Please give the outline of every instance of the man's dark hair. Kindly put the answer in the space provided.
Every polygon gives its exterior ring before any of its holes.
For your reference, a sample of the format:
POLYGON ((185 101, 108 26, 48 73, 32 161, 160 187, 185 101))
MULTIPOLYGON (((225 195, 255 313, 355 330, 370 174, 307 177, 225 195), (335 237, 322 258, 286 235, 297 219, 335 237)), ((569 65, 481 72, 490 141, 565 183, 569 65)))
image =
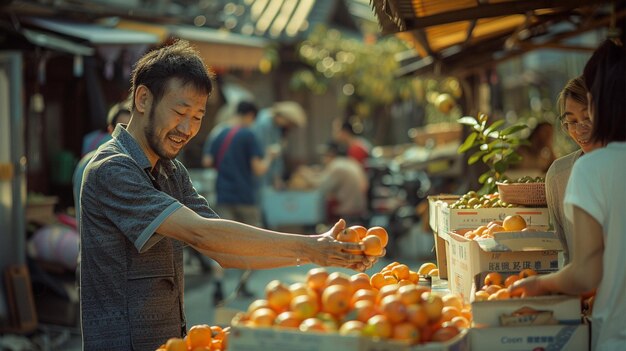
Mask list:
POLYGON ((624 102, 626 98, 626 52, 623 46, 615 44, 612 40, 606 40, 594 53, 585 67, 585 79, 592 97, 593 121, 592 141, 598 142, 605 145, 613 141, 626 141, 626 106, 624 102))
POLYGON ((132 75, 131 83, 132 109, 134 109, 134 95, 138 86, 143 85, 147 87, 153 95, 155 102, 159 102, 165 92, 165 88, 169 81, 175 78, 180 80, 183 86, 190 84, 198 91, 210 95, 213 89, 212 78, 212 74, 203 62, 198 52, 186 41, 179 40, 172 44, 152 51, 140 58, 135 65, 132 75))
POLYGON ((242 101, 240 102, 239 102, 236 109, 236 113, 239 115, 245 115, 251 113, 252 113, 255 118, 258 112, 258 108, 254 103, 246 101, 242 101))
POLYGON ((349 121, 346 120, 342 122, 341 129, 347 132, 352 135, 356 135, 357 134, 354 129, 353 124, 349 121))
POLYGON ((326 154, 331 154, 337 156, 347 156, 347 149, 342 145, 334 141, 331 141, 327 142, 324 148, 326 154))

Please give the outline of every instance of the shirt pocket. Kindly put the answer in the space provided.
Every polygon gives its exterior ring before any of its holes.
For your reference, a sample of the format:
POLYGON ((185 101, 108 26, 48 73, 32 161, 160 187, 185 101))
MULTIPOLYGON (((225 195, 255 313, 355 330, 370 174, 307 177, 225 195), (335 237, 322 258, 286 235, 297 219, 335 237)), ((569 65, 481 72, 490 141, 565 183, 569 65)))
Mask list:
POLYGON ((143 275, 136 274, 128 280, 128 312, 133 350, 154 350, 168 339, 172 337, 180 337, 182 320, 180 302, 179 290, 172 270, 171 274, 161 274, 147 273, 143 275))

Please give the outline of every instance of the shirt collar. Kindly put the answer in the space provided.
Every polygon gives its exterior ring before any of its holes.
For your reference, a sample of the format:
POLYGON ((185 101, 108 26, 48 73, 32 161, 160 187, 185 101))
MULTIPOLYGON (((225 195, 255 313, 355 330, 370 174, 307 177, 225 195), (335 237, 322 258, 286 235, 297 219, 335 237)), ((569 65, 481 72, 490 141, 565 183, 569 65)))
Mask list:
MULTIPOLYGON (((123 124, 118 124, 112 134, 112 137, 118 141, 132 159, 133 158, 141 168, 150 171, 152 167, 150 162, 146 155, 132 135, 126 130, 127 125, 123 124)), ((173 174, 177 167, 172 160, 163 159, 159 159, 155 165, 155 167, 158 171, 166 174, 167 175, 173 174)))

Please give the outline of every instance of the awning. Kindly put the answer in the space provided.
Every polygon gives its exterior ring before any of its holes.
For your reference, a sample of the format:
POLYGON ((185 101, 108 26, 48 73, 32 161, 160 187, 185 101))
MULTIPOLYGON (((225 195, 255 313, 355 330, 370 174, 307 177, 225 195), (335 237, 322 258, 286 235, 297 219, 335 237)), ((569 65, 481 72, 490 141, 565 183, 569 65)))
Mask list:
POLYGON ((233 68, 254 70, 258 69, 259 64, 265 53, 265 49, 269 43, 266 39, 236 34, 204 27, 180 26, 170 26, 169 28, 172 36, 190 41, 198 50, 206 64, 214 68, 233 69, 233 68))
POLYGON ((110 28, 103 25, 72 22, 31 17, 22 19, 24 22, 52 32, 75 38, 84 40, 95 45, 106 45, 110 44, 115 45, 155 44, 159 43, 159 39, 157 35, 138 31, 123 29, 110 28))
POLYGON ((567 44, 566 40, 584 32, 608 26, 610 21, 624 17, 624 0, 616 1, 616 11, 612 13, 607 0, 402 0, 371 0, 384 34, 394 34, 410 43, 414 48, 414 52, 400 55, 401 68, 397 75, 430 73, 441 74, 461 74, 469 68, 490 64, 539 48, 557 48, 571 50, 590 50, 590 48, 578 47, 567 44))
POLYGON ((35 30, 23 28, 19 31, 29 42, 37 46, 76 55, 85 56, 91 56, 95 54, 95 49, 55 35, 35 30))

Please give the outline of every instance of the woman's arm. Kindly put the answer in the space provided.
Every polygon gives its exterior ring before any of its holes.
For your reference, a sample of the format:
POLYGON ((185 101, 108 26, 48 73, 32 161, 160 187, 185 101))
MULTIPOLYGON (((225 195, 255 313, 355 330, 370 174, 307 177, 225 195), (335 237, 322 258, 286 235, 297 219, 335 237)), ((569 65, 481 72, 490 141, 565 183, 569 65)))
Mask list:
POLYGON ((521 291, 529 296, 542 295, 553 293, 559 293, 571 295, 579 295, 597 288, 602 278, 603 266, 604 240, 602 226, 589 213, 577 206, 573 206, 574 225, 573 260, 561 270, 555 273, 532 277, 516 282, 511 289, 514 293, 521 291))

